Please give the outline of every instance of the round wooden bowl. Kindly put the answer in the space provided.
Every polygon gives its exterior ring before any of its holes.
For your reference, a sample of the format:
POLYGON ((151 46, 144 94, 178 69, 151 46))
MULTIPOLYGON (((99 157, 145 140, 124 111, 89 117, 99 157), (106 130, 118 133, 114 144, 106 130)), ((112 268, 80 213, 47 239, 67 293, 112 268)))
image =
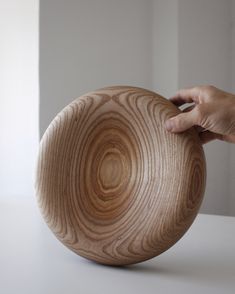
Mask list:
POLYGON ((116 265, 125 265, 144 261, 162 253, 178 241, 190 226, 198 212, 203 197, 205 185, 205 162, 203 150, 196 132, 193 128, 181 134, 171 134, 164 129, 164 121, 180 112, 172 103, 155 93, 141 88, 124 86, 113 86, 91 92, 78 98, 62 110, 50 124, 41 141, 37 169, 36 192, 40 208, 46 222, 52 231, 61 242, 79 255, 103 264, 116 265))

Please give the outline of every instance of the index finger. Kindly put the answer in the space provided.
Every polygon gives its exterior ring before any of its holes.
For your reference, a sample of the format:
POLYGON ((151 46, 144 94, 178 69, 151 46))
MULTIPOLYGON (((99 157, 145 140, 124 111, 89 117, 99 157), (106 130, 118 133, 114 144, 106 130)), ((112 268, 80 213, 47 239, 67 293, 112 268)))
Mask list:
POLYGON ((198 100, 199 92, 200 92, 197 86, 192 88, 188 88, 179 90, 174 96, 170 98, 170 101, 177 106, 180 106, 186 103, 190 103, 195 102, 196 104, 199 103, 199 98, 198 100))

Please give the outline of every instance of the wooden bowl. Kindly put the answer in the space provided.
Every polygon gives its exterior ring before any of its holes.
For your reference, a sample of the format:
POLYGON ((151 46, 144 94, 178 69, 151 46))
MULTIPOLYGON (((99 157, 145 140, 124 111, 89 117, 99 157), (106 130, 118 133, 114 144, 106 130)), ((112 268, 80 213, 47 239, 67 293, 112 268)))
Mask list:
POLYGON ((194 128, 180 134, 171 134, 164 129, 164 121, 180 112, 172 103, 155 93, 141 88, 124 86, 113 86, 91 92, 78 98, 62 110, 50 124, 41 141, 37 168, 36 191, 38 202, 46 223, 59 240, 66 246, 79 255, 103 264, 116 265, 126 265, 143 261, 158 255, 168 249, 179 240, 190 226, 198 212, 203 197, 205 185, 205 161, 202 146, 194 128))

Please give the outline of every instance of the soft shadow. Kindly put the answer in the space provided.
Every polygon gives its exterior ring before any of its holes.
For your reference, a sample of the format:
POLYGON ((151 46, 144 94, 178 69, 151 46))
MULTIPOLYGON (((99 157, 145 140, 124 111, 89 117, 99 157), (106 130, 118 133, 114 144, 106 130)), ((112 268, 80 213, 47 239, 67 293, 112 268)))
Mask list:
POLYGON ((107 269, 110 271, 126 272, 134 274, 145 274, 162 275, 166 275, 171 274, 171 270, 169 268, 162 266, 163 265, 156 262, 153 263, 153 260, 149 261, 144 261, 140 263, 136 264, 127 265, 121 266, 101 264, 97 262, 89 260, 85 258, 80 258, 79 256, 79 262, 81 262, 85 264, 83 265, 88 265, 94 267, 100 268, 107 269))
POLYGON ((212 256, 207 256, 198 254, 197 256, 190 256, 186 255, 185 259, 176 255, 168 256, 165 260, 163 257, 159 258, 157 257, 147 261, 138 264, 123 266, 114 266, 104 265, 91 261, 84 259, 80 259, 80 263, 81 262, 88 264, 94 267, 98 267, 110 270, 111 271, 127 272, 136 275, 153 275, 158 276, 160 275, 172 280, 183 280, 197 283, 206 284, 216 284, 221 286, 224 285, 228 286, 230 284, 235 286, 235 265, 234 258, 230 259, 225 259, 222 255, 215 258, 212 256))

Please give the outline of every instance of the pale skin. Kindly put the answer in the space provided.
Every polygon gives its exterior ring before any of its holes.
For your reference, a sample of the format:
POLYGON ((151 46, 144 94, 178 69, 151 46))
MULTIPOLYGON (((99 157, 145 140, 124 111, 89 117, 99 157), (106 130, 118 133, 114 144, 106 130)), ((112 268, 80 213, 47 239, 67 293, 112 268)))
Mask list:
POLYGON ((213 86, 199 86, 180 90, 169 100, 179 107, 184 105, 186 103, 194 103, 185 109, 178 115, 169 119, 164 123, 167 130, 173 133, 180 133, 194 126, 196 126, 201 142, 204 144, 213 140, 217 139, 235 144, 235 95, 223 91, 213 86))

